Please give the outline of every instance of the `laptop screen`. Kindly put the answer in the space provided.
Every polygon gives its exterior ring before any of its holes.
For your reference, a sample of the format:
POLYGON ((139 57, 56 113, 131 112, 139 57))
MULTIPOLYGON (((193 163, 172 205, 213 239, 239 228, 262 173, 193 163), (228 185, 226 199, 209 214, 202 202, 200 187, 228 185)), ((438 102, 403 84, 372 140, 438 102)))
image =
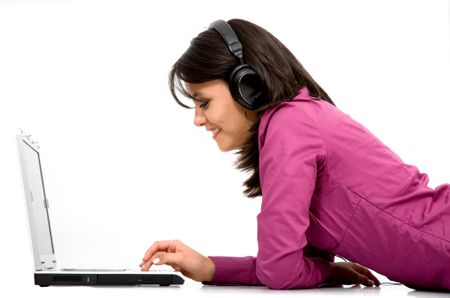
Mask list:
POLYGON ((30 137, 23 133, 17 135, 17 140, 24 184, 25 195, 31 234, 32 238, 33 250, 36 270, 44 270, 54 268, 56 264, 51 230, 48 209, 48 202, 46 197, 39 152, 39 147, 32 141, 30 137))

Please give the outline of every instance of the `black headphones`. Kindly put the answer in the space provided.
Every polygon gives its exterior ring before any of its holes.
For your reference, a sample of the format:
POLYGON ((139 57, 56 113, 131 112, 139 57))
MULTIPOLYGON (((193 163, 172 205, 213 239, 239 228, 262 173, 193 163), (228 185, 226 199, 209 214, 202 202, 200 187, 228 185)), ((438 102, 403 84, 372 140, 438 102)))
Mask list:
POLYGON ((239 61, 239 65, 233 69, 228 79, 229 88, 232 95, 236 101, 247 109, 254 110, 261 106, 262 104, 261 100, 257 100, 263 95, 263 86, 262 81, 258 74, 248 65, 244 63, 243 58, 242 44, 240 42, 233 28, 224 20, 217 20, 211 24, 209 28, 211 28, 218 32, 227 45, 229 50, 239 61))

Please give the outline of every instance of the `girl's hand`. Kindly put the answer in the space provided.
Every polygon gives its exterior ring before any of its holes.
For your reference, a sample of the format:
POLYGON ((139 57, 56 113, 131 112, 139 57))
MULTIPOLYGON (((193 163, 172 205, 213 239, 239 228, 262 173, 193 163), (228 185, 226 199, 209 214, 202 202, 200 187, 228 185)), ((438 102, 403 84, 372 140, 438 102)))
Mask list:
POLYGON ((361 284, 368 287, 379 286, 380 284, 379 280, 370 272, 370 270, 356 263, 348 262, 340 262, 336 263, 331 263, 332 267, 331 273, 328 281, 337 283, 342 284, 361 284))
POLYGON ((187 277, 199 282, 212 280, 215 270, 215 266, 211 259, 202 255, 178 240, 171 240, 167 241, 156 241, 147 251, 140 266, 142 271, 148 271, 153 264, 158 265, 166 264, 170 266, 175 270, 180 272, 187 277))

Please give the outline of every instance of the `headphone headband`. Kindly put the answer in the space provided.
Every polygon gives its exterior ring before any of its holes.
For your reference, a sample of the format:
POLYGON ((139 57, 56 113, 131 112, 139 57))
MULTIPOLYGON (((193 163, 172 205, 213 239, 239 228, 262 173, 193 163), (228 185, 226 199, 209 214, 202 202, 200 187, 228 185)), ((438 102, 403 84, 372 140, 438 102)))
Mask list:
POLYGON ((210 25, 210 28, 216 30, 223 39, 227 45, 228 48, 231 53, 239 60, 240 64, 244 64, 243 61, 243 56, 242 45, 239 40, 236 34, 232 28, 226 21, 222 20, 217 20, 210 25))
POLYGON ((231 25, 223 20, 217 20, 211 24, 209 28, 215 30, 225 42, 231 54, 239 60, 239 65, 232 70, 227 79, 230 91, 233 97, 239 104, 248 109, 253 110, 258 108, 262 104, 261 99, 263 92, 262 81, 256 72, 248 65, 244 63, 243 56, 243 47, 231 25))

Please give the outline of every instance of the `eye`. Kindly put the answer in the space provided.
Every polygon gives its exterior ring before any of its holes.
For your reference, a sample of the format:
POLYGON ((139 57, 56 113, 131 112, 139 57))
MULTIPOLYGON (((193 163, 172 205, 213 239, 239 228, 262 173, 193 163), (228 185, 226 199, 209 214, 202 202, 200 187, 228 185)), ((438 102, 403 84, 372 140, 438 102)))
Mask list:
POLYGON ((200 107, 202 109, 206 109, 208 107, 209 101, 206 101, 202 103, 201 102, 200 107))

